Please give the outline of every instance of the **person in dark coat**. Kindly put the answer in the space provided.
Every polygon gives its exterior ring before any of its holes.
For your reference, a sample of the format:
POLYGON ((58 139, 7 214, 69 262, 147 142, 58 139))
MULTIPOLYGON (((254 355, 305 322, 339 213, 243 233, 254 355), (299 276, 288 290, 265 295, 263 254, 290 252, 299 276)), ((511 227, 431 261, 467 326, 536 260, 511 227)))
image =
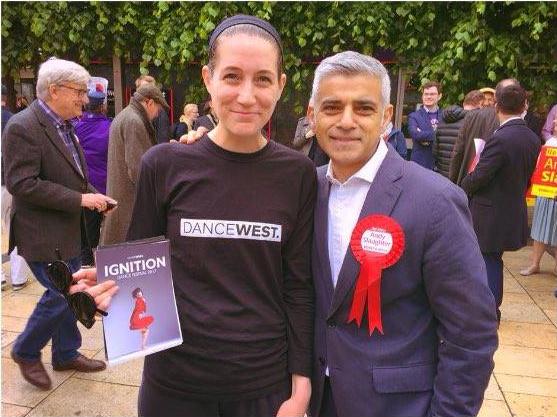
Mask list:
MULTIPOLYGON (((158 115, 152 122, 155 133, 157 144, 169 142, 171 138, 169 113, 168 115, 169 108, 162 108, 158 115)), ((150 84, 156 86, 156 82, 155 78, 149 75, 142 75, 136 79, 135 84, 137 89, 142 86, 150 84)))
POLYGON ((436 165, 439 173, 446 177, 449 177, 449 171, 451 158, 456 140, 460 129, 463 125, 465 116, 468 111, 480 108, 483 100, 485 96, 478 90, 472 90, 466 95, 463 103, 463 107, 456 105, 450 106, 443 110, 442 119, 438 126, 436 134, 436 141, 434 149, 434 154, 436 161, 436 165))
POLYGON ((442 121, 442 110, 439 108, 438 103, 442 96, 441 87, 439 83, 435 82, 426 82, 422 89, 422 107, 409 115, 408 129, 413 142, 413 146, 410 160, 430 170, 435 170, 435 163, 433 153, 433 148, 435 140, 435 132, 440 121, 442 121))
POLYGON ((64 297, 48 278, 47 269, 49 264, 55 260, 64 260, 72 271, 79 269, 83 224, 82 211, 84 207, 102 212, 106 211, 111 199, 97 192, 88 180, 87 165, 70 120, 81 115, 83 105, 87 103, 86 88, 90 75, 82 66, 70 61, 52 58, 41 64, 37 79, 37 99, 26 109, 13 116, 5 129, 2 139, 2 155, 6 164, 6 187, 13 196, 10 230, 10 250, 17 246, 20 254, 28 263, 33 273, 45 291, 32 313, 24 329, 13 345, 11 355, 26 380, 40 389, 47 390, 51 388, 51 380, 41 361, 41 351, 52 338, 52 363, 54 371, 75 370, 86 372, 100 371, 106 367, 104 362, 87 358, 77 351, 81 345, 81 337, 76 318, 64 297))
POLYGON ((172 131, 172 139, 179 140, 182 136, 186 134, 192 130, 196 119, 199 117, 199 113, 197 104, 189 103, 184 106, 183 113, 180 117, 178 122, 173 126, 172 131))
POLYGON ((455 184, 460 185, 463 179, 468 173, 472 162, 476 154, 474 142, 474 138, 480 138, 488 141, 499 126, 499 122, 496 114, 495 107, 488 106, 480 109, 469 111, 466 115, 464 119, 463 125, 460 129, 454 146, 449 169, 449 179, 455 184))
MULTIPOLYGON (((89 102, 86 106, 86 111, 79 122, 75 124, 76 135, 83 150, 87 165, 90 182, 101 193, 106 194, 107 163, 108 153, 109 132, 111 121, 106 115, 107 107, 105 103, 106 96, 102 84, 96 84, 88 93, 89 102)), ((82 265, 94 265, 93 249, 98 246, 100 235, 100 231, 103 215, 94 210, 84 209, 87 237, 82 243, 82 265)))
POLYGON ((330 165, 317 168, 318 188, 314 218, 312 268, 315 290, 315 340, 310 415, 314 417, 455 416, 475 416, 479 411, 493 366, 493 354, 497 346, 497 325, 494 299, 488 287, 485 268, 471 222, 466 197, 462 190, 441 176, 403 159, 379 137, 392 116, 393 107, 389 103, 389 76, 382 63, 370 57, 349 51, 324 59, 316 69, 312 101, 315 105, 308 114, 322 148, 331 158, 330 165), (367 304, 367 313, 360 312, 361 322, 351 320, 354 302, 358 297, 366 249, 370 258, 378 255, 364 242, 392 242, 388 253, 402 241, 394 233, 384 232, 387 223, 398 225, 405 235, 404 249, 398 261, 382 270, 379 287, 380 299, 367 304), (380 308, 381 330, 370 326, 370 305, 380 308), (377 232, 378 238, 365 240, 377 232))
POLYGON ((205 127, 209 131, 213 130, 216 126, 218 122, 218 118, 215 113, 211 105, 211 99, 209 98, 204 105, 204 115, 197 118, 193 125, 193 130, 197 130, 200 127, 205 127))
POLYGON ((294 138, 291 145, 293 149, 300 151, 313 161, 315 166, 317 167, 325 165, 329 162, 329 158, 320 147, 308 120, 307 117, 303 117, 298 120, 298 122, 294 138))
POLYGON ((400 129, 395 128, 390 121, 382 136, 385 141, 394 148, 397 152, 403 159, 407 159, 407 150, 406 139, 404 135, 400 129))
POLYGON ((496 89, 496 112, 501 125, 487 142, 475 169, 463 179, 461 186, 469 197, 474 227, 486 266, 490 288, 495 298, 497 306, 497 315, 500 320, 501 314, 499 309, 503 296, 503 252, 517 250, 527 245, 528 233, 528 222, 525 196, 536 162, 541 147, 539 137, 529 129, 521 117, 526 105, 526 92, 516 80, 509 83, 499 83, 496 89))

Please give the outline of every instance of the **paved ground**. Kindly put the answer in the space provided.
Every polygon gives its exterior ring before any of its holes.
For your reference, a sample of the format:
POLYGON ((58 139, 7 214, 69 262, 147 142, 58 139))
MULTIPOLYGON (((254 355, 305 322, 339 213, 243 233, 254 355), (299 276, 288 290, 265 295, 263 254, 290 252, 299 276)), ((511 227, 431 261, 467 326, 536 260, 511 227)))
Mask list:
MULTIPOLYGON (((500 346, 495 356, 495 370, 486 393, 480 416, 557 416, 557 304, 552 292, 557 286, 557 278, 549 273, 553 268, 553 259, 546 254, 542 263, 543 273, 530 277, 520 277, 518 270, 527 265, 531 249, 527 247, 521 251, 505 255, 505 291, 501 325, 499 330, 500 346)), ((19 292, 2 291, 2 356, 2 416, 137 416, 136 404, 141 375, 142 361, 138 360, 117 366, 95 374, 85 374, 71 371, 54 372, 50 363, 50 346, 43 353, 43 359, 53 380, 53 388, 46 392, 37 390, 22 379, 17 366, 9 357, 11 346, 18 333, 22 331, 28 317, 42 292, 42 288, 36 281, 19 292)), ((90 357, 103 358, 102 326, 97 324, 90 331, 82 327, 83 345, 81 352, 90 357)))

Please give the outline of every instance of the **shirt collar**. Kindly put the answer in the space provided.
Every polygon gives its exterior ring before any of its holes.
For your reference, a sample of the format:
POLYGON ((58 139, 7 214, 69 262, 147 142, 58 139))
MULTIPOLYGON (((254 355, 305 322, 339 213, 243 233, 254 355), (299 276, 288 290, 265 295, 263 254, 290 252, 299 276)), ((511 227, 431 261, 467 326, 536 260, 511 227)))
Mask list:
POLYGON ((331 184, 341 185, 346 184, 354 179, 360 179, 370 184, 372 183, 380 167, 388 152, 388 148, 384 140, 380 139, 377 149, 371 158, 355 173, 343 183, 342 183, 333 176, 332 160, 329 162, 327 170, 326 177, 331 184))
POLYGON ((507 123, 508 122, 512 120, 523 120, 521 116, 513 116, 509 118, 502 123, 501 122, 500 127, 507 123))
POLYGON ((429 113, 435 113, 439 111, 439 107, 440 106, 436 105, 431 109, 429 109, 424 105, 423 107, 426 112, 429 113))

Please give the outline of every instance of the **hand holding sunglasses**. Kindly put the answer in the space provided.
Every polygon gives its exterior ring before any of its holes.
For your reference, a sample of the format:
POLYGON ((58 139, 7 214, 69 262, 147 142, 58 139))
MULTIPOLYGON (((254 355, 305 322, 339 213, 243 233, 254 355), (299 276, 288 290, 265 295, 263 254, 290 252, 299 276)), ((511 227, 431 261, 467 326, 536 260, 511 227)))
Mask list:
POLYGON ((56 288, 63 294, 76 318, 88 329, 94 325, 95 321, 95 314, 98 313, 104 316, 108 316, 108 313, 97 308, 95 300, 92 295, 85 291, 81 291, 70 293, 70 289, 73 283, 73 278, 71 270, 68 264, 61 260, 57 260, 48 265, 47 270, 47 275, 56 288))

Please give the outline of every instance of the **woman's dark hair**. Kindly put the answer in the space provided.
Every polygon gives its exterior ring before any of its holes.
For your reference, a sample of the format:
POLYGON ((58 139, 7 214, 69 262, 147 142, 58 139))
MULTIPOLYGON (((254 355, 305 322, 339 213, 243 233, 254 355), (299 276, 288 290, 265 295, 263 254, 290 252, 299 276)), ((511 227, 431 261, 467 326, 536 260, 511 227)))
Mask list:
POLYGON ((219 40, 223 37, 233 36, 243 34, 260 38, 266 40, 274 46, 277 56, 277 69, 278 77, 280 78, 282 71, 283 61, 281 45, 278 42, 269 32, 259 27, 252 24, 240 24, 229 27, 221 32, 209 48, 209 53, 208 66, 211 73, 212 74, 216 65, 216 59, 219 42, 219 40))
POLYGON ((138 287, 136 288, 132 291, 132 297, 137 297, 137 294, 140 292, 142 292, 141 288, 138 287))

